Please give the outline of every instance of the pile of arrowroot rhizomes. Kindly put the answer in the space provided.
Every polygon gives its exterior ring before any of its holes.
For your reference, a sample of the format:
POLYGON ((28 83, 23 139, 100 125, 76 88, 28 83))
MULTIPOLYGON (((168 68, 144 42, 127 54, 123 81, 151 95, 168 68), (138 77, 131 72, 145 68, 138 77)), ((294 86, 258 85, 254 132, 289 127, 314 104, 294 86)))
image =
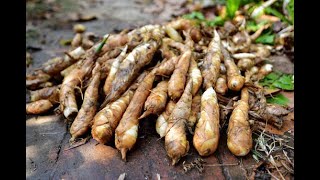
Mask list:
POLYGON ((246 156, 253 147, 252 130, 250 126, 255 123, 268 123, 277 128, 281 128, 284 115, 291 111, 283 107, 266 103, 264 88, 257 83, 272 71, 273 65, 262 63, 271 54, 272 46, 253 43, 265 26, 250 35, 244 28, 246 22, 244 18, 236 18, 231 21, 227 21, 223 27, 208 27, 189 19, 177 18, 170 22, 160 25, 148 25, 129 31, 125 30, 118 34, 106 34, 99 42, 93 43, 92 34, 84 33, 85 29, 81 24, 74 27, 76 34, 71 43, 72 49, 62 57, 57 57, 50 60, 26 77, 26 85, 31 94, 31 102, 26 105, 26 114, 39 114, 46 113, 54 109, 55 113, 63 114, 70 126, 71 143, 90 134, 102 145, 114 141, 124 160, 137 141, 139 122, 152 114, 158 115, 155 125, 156 131, 164 141, 166 151, 174 166, 187 153, 192 144, 201 156, 210 156, 217 150, 221 125, 227 123, 227 147, 235 156, 246 156), (188 142, 187 137, 188 132, 193 135, 193 142, 188 142))

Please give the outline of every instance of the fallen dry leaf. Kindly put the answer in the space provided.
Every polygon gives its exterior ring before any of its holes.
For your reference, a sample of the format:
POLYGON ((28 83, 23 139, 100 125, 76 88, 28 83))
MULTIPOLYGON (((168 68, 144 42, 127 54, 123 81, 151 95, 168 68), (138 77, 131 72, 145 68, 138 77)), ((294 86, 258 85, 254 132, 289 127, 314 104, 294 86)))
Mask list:
POLYGON ((281 91, 280 89, 276 88, 272 89, 270 88, 264 87, 264 95, 266 96, 267 95, 274 94, 281 91))
POLYGON ((275 127, 271 126, 273 125, 266 124, 268 125, 263 128, 268 132, 272 134, 280 135, 284 135, 284 133, 290 130, 293 130, 294 128, 294 121, 290 120, 287 120, 287 119, 283 121, 283 124, 281 129, 280 130, 275 127))
POLYGON ((294 121, 294 112, 290 112, 287 116, 283 117, 284 120, 287 121, 285 120, 291 121, 289 120, 294 121))
POLYGON ((294 92, 292 91, 293 92, 287 91, 281 91, 281 95, 282 94, 289 99, 289 103, 287 105, 289 106, 287 107, 294 108, 294 92))

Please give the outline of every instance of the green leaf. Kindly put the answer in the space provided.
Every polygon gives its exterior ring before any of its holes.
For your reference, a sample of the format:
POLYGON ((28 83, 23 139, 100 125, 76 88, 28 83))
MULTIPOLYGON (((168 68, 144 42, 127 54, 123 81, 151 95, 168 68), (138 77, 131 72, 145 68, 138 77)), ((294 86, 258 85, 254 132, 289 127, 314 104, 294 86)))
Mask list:
POLYGON ((246 25, 246 27, 247 31, 251 32, 255 32, 256 31, 260 28, 267 23, 267 21, 263 21, 258 24, 257 25, 255 21, 248 21, 246 25))
POLYGON ((272 31, 268 31, 268 32, 261 35, 254 41, 257 43, 259 43, 272 45, 274 44, 275 36, 276 35, 272 34, 272 31))
POLYGON ((205 19, 204 15, 200 12, 196 11, 192 11, 194 12, 184 15, 183 14, 183 18, 190 19, 205 20, 205 19))
POLYGON ((252 31, 257 31, 259 28, 257 24, 253 21, 248 21, 246 25, 246 27, 247 31, 251 32, 252 31))
POLYGON ((294 88, 293 84, 282 84, 281 82, 277 81, 275 82, 271 85, 285 90, 294 90, 294 88))
POLYGON ((283 1, 285 0, 277 0, 279 1, 275 1, 271 6, 279 11, 280 10, 282 10, 283 6, 283 1))
POLYGON ((226 7, 227 12, 227 16, 231 19, 235 16, 235 13, 238 9, 240 5, 240 2, 242 1, 238 0, 227 0, 226 7))
POLYGON ((272 83, 272 86, 286 90, 294 90, 293 76, 291 75, 282 75, 279 79, 272 83))
POLYGON ((267 103, 276 104, 282 105, 285 106, 289 103, 289 99, 282 94, 278 94, 278 95, 272 97, 268 97, 267 99, 267 103))
POLYGON ((241 0, 240 5, 241 6, 243 6, 250 3, 255 3, 255 4, 260 2, 260 0, 241 0))
POLYGON ((279 18, 283 21, 287 23, 292 24, 285 16, 275 9, 270 7, 266 7, 268 8, 265 8, 265 12, 269 14, 271 14, 279 18))
POLYGON ((260 3, 254 4, 248 8, 250 9, 247 10, 247 14, 251 14, 254 10, 256 8, 260 5, 261 5, 261 1, 260 3))
POLYGON ((265 77, 265 78, 259 81, 259 84, 266 87, 271 88, 277 88, 285 90, 294 90, 294 84, 293 75, 291 74, 285 74, 278 72, 273 72, 269 74, 265 77))
POLYGON ((104 36, 102 40, 102 41, 97 48, 96 47, 95 54, 96 54, 100 53, 102 48, 107 41, 110 36, 109 34, 108 34, 104 36))
POLYGON ((225 19, 219 16, 215 18, 215 19, 207 21, 206 24, 211 27, 216 26, 223 26, 225 21, 225 19))
POLYGON ((273 81, 278 79, 282 74, 277 72, 273 72, 269 74, 263 79, 266 79, 273 80, 273 81))
POLYGON ((286 8, 287 8, 289 14, 289 18, 291 21, 293 25, 294 23, 294 0, 290 0, 290 1, 287 6, 286 8))

